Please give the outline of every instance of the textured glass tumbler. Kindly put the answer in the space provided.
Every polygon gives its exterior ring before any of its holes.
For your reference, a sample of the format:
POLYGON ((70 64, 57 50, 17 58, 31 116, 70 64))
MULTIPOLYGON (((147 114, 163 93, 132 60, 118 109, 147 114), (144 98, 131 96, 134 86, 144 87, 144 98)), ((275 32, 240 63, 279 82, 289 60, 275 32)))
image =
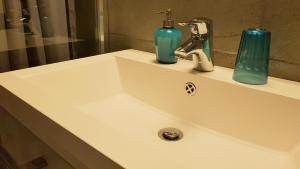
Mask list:
POLYGON ((255 29, 251 28, 243 31, 237 57, 235 67, 233 78, 236 81, 243 83, 255 85, 262 85, 267 83, 268 76, 269 60, 270 47, 271 37, 271 33, 264 29, 255 29))

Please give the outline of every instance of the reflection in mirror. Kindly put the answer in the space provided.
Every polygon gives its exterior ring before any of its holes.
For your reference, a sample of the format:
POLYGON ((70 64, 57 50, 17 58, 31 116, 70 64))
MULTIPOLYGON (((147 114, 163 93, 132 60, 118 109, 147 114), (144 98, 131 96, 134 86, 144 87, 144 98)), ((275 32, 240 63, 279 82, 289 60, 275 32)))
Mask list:
POLYGON ((0 0, 0 72, 3 72, 52 63, 99 54, 101 50, 99 39, 97 33, 99 24, 98 21, 98 17, 96 14, 99 9, 96 7, 100 0, 94 0, 82 3, 80 0, 0 0))

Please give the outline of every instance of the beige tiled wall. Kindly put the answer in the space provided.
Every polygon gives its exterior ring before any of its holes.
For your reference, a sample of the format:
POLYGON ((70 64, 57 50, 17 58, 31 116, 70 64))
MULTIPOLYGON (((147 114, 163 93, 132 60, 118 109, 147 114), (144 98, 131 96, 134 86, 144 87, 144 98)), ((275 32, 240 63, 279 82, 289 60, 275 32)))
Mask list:
MULTIPOLYGON (((154 52, 153 39, 153 35, 156 29, 161 26, 164 17, 154 14, 154 10, 158 10, 172 8, 174 12, 174 17, 176 21, 185 21, 197 16, 205 16, 211 18, 214 22, 214 33, 215 61, 217 65, 233 68, 242 30, 249 27, 267 27, 273 34, 270 68, 270 75, 278 77, 298 81, 300 81, 300 56, 297 46, 300 47, 300 41, 298 37, 300 24, 300 1, 296 0, 249 0, 247 1, 235 0, 153 0, 149 1, 143 0, 108 0, 109 20, 109 47, 110 51, 132 48, 147 51, 154 52)), ((184 40, 188 35, 186 30, 181 28, 184 33, 184 40)))
POLYGON ((300 54, 299 50, 300 46, 300 0, 266 0, 266 3, 262 22, 264 27, 272 31, 272 45, 271 56, 273 60, 273 64, 271 66, 271 70, 273 74, 282 77, 295 80, 300 81, 300 54))

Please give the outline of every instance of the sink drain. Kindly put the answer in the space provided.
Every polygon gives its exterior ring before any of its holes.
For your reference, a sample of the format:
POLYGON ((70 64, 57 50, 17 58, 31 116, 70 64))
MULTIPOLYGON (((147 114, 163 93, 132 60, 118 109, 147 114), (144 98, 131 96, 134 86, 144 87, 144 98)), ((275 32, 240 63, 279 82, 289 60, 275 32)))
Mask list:
POLYGON ((160 130, 159 129, 158 135, 160 138, 166 141, 177 141, 183 138, 183 133, 179 130, 175 128, 164 128, 160 130))

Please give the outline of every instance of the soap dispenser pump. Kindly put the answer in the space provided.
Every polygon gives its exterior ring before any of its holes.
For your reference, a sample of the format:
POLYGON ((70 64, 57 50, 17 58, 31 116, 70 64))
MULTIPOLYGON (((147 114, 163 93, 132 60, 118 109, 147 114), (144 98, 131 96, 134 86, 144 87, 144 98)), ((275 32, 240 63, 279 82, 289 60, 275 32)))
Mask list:
POLYGON ((179 47, 181 42, 182 34, 180 30, 174 27, 174 21, 172 18, 172 11, 173 10, 169 9, 167 10, 162 12, 158 12, 158 14, 166 14, 166 18, 163 22, 163 27, 158 29, 155 34, 155 38, 156 58, 159 63, 169 64, 172 64, 177 62, 177 58, 175 54, 175 50, 179 47))

